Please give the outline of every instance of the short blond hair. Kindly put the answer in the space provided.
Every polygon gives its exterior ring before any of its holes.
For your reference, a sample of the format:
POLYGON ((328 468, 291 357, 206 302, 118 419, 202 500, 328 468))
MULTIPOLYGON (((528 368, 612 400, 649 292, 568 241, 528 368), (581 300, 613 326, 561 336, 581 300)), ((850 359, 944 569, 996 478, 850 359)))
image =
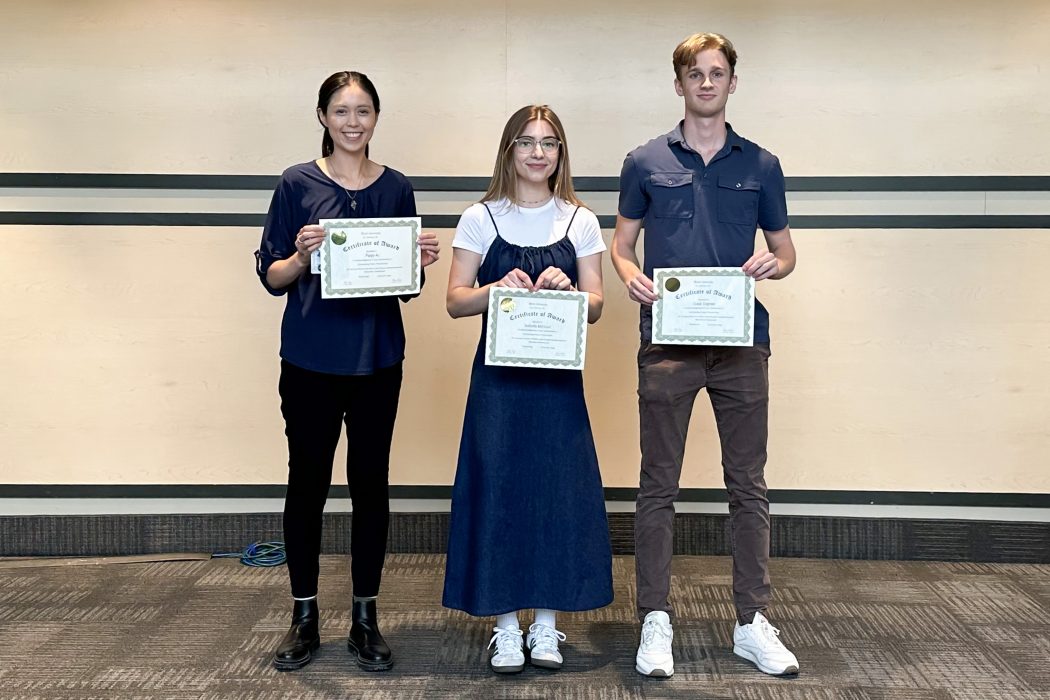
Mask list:
POLYGON ((683 40, 674 50, 672 59, 676 78, 681 79, 681 70, 692 66, 698 53, 705 50, 714 49, 721 51, 728 61, 731 74, 735 73, 735 66, 737 62, 737 53, 731 41, 721 34, 709 32, 707 33, 696 33, 683 40))

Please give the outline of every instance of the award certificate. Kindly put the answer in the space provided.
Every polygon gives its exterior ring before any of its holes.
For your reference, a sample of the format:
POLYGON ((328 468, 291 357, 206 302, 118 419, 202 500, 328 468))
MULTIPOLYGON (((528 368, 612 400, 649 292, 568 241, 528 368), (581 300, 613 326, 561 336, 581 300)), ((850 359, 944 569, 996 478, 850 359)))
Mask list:
POLYGON ((583 370, 585 361, 587 326, 588 294, 583 292, 543 290, 534 292, 522 289, 502 287, 490 287, 489 296, 485 356, 485 365, 583 370))
POLYGON ((713 268, 658 268, 653 271, 654 286, 659 296, 653 307, 652 340, 653 344, 678 344, 736 346, 752 346, 754 342, 754 318, 755 308, 754 279, 746 275, 738 268, 717 267, 713 268))
POLYGON ((421 284, 421 257, 417 242, 421 227, 421 219, 417 217, 399 218, 325 219, 318 221, 325 230, 325 237, 320 250, 321 298, 344 298, 386 296, 419 293, 421 284))

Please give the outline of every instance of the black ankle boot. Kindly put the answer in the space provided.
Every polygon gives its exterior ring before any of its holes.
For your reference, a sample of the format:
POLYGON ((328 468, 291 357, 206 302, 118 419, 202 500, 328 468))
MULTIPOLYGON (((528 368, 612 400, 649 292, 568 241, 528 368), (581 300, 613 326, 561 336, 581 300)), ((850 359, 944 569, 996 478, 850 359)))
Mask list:
POLYGON ((294 600, 292 622, 289 630, 279 644, 274 654, 273 665, 279 671, 288 671, 301 668, 310 662, 318 653, 320 644, 319 631, 319 614, 316 598, 308 600, 294 600))
POLYGON ((378 629, 375 599, 367 601, 354 601, 352 613, 352 625, 348 640, 348 649, 357 659, 358 665, 366 671, 382 671, 389 670, 393 664, 391 651, 378 629))

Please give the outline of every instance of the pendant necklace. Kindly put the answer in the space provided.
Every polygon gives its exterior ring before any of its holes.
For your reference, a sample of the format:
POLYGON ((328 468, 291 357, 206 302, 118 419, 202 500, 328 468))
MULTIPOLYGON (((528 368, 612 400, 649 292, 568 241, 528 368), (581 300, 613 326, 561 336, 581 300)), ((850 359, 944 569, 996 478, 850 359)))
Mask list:
MULTIPOLYGON (((360 193, 360 189, 353 191, 341 184, 336 178, 336 174, 333 170, 330 174, 331 179, 337 182, 344 190, 350 202, 350 206, 353 213, 355 213, 358 207, 357 198, 360 193)), ((364 182, 364 168, 358 173, 359 181, 364 182)), ((349 181, 349 178, 344 178, 344 180, 349 181)))

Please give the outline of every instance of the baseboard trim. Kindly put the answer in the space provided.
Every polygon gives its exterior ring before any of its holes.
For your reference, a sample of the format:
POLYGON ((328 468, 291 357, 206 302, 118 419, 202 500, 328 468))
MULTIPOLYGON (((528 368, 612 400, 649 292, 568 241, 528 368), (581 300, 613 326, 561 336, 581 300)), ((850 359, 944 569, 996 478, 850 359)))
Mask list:
MULTIPOLYGON (((774 516, 771 520, 772 556, 877 560, 922 560, 1050 564, 1050 523, 798 516, 774 516)), ((175 552, 215 553, 239 551, 252 542, 282 538, 281 513, 220 513, 216 514, 121 515, 37 515, 0 517, 0 556, 112 556, 175 552)), ((449 513, 391 513, 389 552, 442 553, 446 551, 449 513)), ((683 513, 675 517, 674 550, 679 555, 726 555, 731 552, 727 515, 683 513)), ((321 550, 325 553, 349 553, 351 518, 350 513, 327 513, 321 550)), ((633 513, 609 513, 609 525, 614 554, 634 554, 633 513)))

